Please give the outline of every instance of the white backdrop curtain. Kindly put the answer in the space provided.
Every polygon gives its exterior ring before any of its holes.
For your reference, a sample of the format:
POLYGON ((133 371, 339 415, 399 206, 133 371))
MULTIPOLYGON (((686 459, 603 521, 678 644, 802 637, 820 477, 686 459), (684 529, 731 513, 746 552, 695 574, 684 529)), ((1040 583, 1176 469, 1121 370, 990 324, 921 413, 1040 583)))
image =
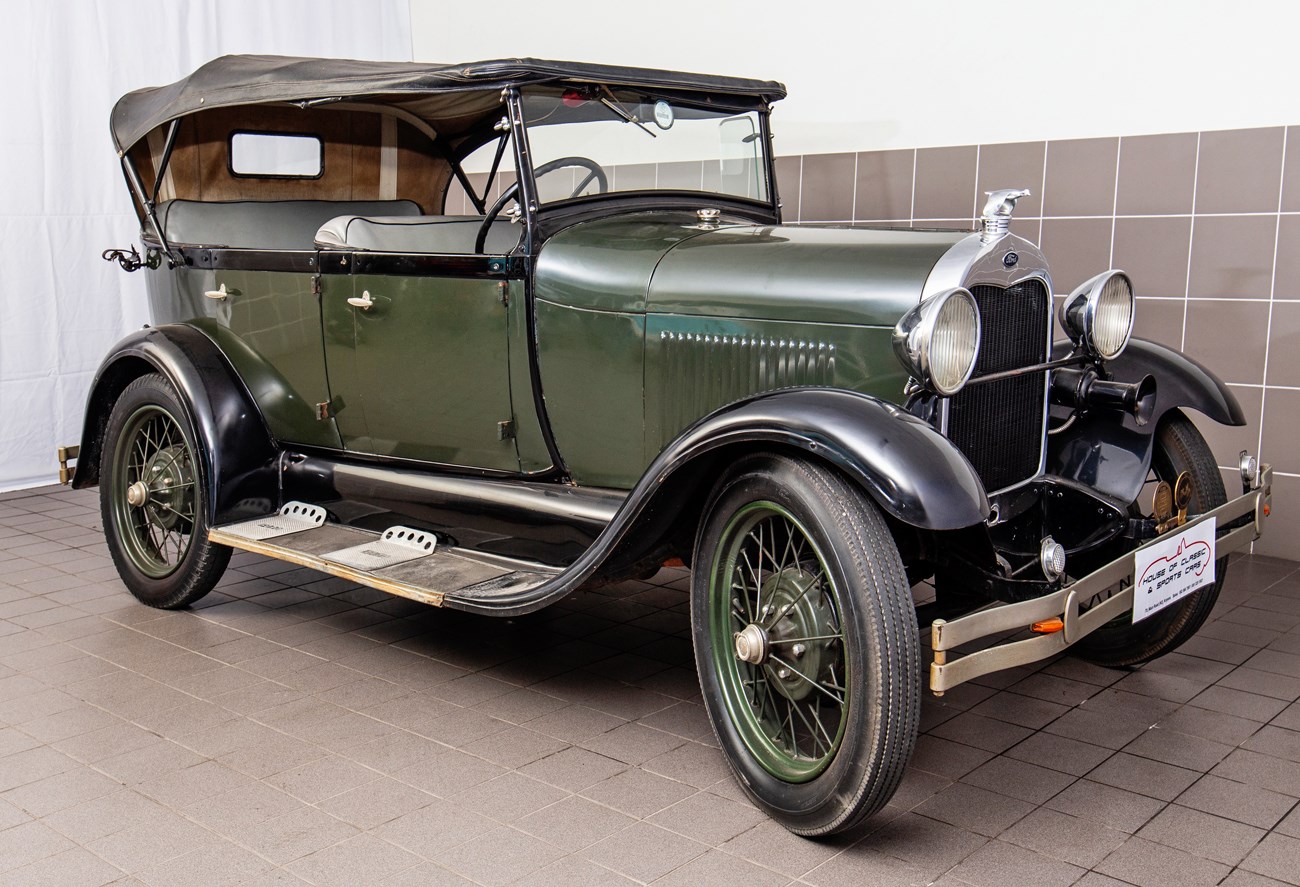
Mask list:
POLYGON ((0 81, 6 84, 0 126, 0 411, 0 491, 46 484, 56 477, 55 447, 78 441, 86 394, 97 365, 115 340, 148 320, 142 274, 127 274, 99 258, 102 250, 138 242, 138 227, 108 130, 109 111, 119 96, 132 89, 172 82, 219 54, 248 53, 410 60, 411 46, 409 0, 0 0, 0 20, 7 48, 0 56, 0 81))

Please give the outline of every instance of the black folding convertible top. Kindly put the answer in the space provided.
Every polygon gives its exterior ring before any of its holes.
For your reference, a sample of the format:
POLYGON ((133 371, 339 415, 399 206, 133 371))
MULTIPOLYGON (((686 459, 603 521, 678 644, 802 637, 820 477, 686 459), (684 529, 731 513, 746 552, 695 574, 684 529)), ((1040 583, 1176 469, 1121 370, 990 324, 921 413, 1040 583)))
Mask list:
POLYGON ((785 87, 777 82, 618 66, 531 59, 501 59, 453 65, 418 62, 390 62, 255 55, 232 55, 217 58, 171 85, 136 90, 120 98, 111 113, 110 126, 117 149, 124 152, 160 124, 204 109, 266 102, 416 96, 498 90, 505 87, 558 81, 594 82, 614 86, 640 86, 777 101, 786 95, 785 87))

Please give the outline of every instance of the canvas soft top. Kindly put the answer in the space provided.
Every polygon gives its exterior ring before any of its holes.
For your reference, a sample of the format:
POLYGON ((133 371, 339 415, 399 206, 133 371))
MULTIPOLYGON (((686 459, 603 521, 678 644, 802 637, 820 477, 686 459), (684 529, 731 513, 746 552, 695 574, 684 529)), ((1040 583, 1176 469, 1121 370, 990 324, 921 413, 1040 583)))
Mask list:
POLYGON ((307 102, 340 99, 379 101, 400 106, 429 122, 434 129, 445 111, 450 119, 464 118, 470 109, 465 93, 476 93, 484 99, 503 87, 550 82, 592 82, 615 86, 641 86, 773 102, 786 96, 785 86, 777 82, 608 65, 529 59, 502 59, 450 65, 422 62, 392 62, 257 55, 229 55, 214 59, 173 84, 136 90, 120 98, 111 113, 110 126, 117 150, 123 153, 158 125, 200 110, 237 105, 276 102, 307 102), (440 94, 446 101, 431 100, 440 94))

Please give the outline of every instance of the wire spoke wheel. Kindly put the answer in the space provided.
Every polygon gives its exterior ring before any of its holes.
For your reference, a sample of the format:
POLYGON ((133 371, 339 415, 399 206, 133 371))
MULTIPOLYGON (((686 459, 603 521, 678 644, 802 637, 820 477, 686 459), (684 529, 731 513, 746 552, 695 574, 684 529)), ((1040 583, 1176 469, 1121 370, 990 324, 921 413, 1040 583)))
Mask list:
POLYGON ((738 511, 725 528, 712 571, 711 591, 713 644, 726 701, 748 750, 773 776, 791 782, 806 781, 822 771, 840 747, 849 701, 841 610, 822 555, 801 524, 787 510, 772 502, 758 501, 738 511))
POLYGON ((896 543, 875 505, 846 479, 825 466, 775 453, 744 457, 720 477, 706 505, 696 537, 691 593, 692 631, 704 705, 719 744, 742 789, 764 811, 796 834, 818 837, 846 830, 883 807, 897 788, 916 738, 920 711, 920 656, 913 601, 896 543))
POLYGON ((142 573, 153 578, 163 578, 178 569, 191 545, 195 526, 194 459, 181 428, 169 413, 157 406, 145 405, 138 408, 128 417, 116 447, 112 495, 119 526, 125 530, 122 539, 127 554, 142 573))
POLYGON ((123 582, 140 601, 151 606, 173 609, 186 606, 206 594, 222 576, 232 550, 208 542, 205 504, 210 501, 187 413, 175 389, 161 375, 147 374, 132 381, 120 394, 109 414, 101 455, 99 479, 102 517, 109 550, 123 582))

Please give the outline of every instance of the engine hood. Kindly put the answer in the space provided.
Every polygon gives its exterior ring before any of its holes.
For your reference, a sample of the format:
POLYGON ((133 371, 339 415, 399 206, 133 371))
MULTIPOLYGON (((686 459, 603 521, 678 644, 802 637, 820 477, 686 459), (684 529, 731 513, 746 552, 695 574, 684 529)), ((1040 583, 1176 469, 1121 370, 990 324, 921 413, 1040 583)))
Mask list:
POLYGON ((920 299, 926 279, 938 260, 970 232, 950 232, 819 227, 766 226, 721 228, 680 242, 660 262, 649 285, 648 310, 658 313, 730 317, 758 317, 775 320, 891 326, 920 299))
POLYGON ((970 232, 806 226, 726 225, 703 229, 693 214, 677 212, 638 213, 576 225, 556 235, 542 248, 537 265, 536 290, 539 298, 555 303, 598 310, 881 326, 891 326, 919 300, 931 269, 955 244, 971 236, 970 232))

